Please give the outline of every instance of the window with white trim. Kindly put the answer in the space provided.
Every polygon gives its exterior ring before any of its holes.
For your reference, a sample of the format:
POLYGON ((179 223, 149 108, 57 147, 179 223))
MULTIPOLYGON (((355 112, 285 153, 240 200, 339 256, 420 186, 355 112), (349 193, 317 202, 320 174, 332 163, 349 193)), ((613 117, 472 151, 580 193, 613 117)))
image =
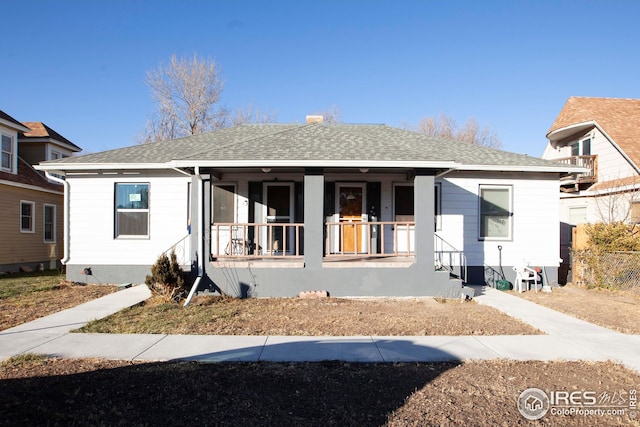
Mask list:
POLYGON ((585 138, 578 141, 572 144, 571 145, 571 156, 587 156, 591 155, 591 137, 585 138))
POLYGON ((114 233, 116 238, 123 238, 132 237, 137 238, 149 236, 149 183, 115 183, 115 228, 114 233))
POLYGON ((512 186, 506 185, 480 185, 479 190, 479 240, 512 240, 512 219, 513 215, 512 186))
POLYGON ((56 205, 45 204, 44 207, 43 221, 44 225, 44 242, 50 243, 56 241, 56 205))
POLYGON ((14 172, 14 154, 15 150, 14 143, 14 138, 11 136, 3 133, 1 136, 1 170, 8 172, 14 172))
POLYGON ((29 201, 20 201, 20 231, 23 233, 35 233, 35 202, 29 201))

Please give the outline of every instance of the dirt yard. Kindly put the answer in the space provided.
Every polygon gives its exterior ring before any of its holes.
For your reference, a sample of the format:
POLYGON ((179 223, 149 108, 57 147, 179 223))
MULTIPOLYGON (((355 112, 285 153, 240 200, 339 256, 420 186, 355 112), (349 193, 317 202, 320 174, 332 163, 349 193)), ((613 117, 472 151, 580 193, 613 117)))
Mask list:
POLYGON ((198 297, 186 308, 179 305, 158 303, 153 300, 98 321, 92 322, 79 331, 101 333, 143 333, 241 335, 376 336, 474 335, 507 335, 540 334, 535 328, 516 320, 493 308, 470 301, 444 300, 429 298, 394 298, 360 299, 328 298, 309 299, 291 298, 270 298, 240 299, 216 297, 198 297))
POLYGON ((277 363, 151 363, 147 364, 98 360, 61 360, 36 358, 32 360, 14 360, 0 365, 0 425, 156 425, 299 426, 419 426, 463 425, 478 426, 551 425, 573 426, 596 425, 639 425, 629 408, 631 390, 638 390, 640 376, 611 363, 566 362, 562 363, 493 361, 467 363, 355 364, 336 362, 289 364, 277 363), (599 401, 624 412, 617 415, 559 415, 549 412, 539 421, 529 422, 519 413, 516 403, 520 394, 532 386, 546 391, 593 392, 599 401))
MULTIPOLYGON (((444 425, 502 426, 525 425, 639 425, 640 411, 630 409, 640 385, 640 375, 613 363, 566 362, 517 362, 505 360, 446 363, 361 364, 330 361, 319 363, 139 363, 86 359, 51 359, 27 355, 0 363, 0 425, 195 425, 266 426, 279 425, 302 426, 413 426, 444 425), (585 410, 584 405, 560 405, 536 422, 527 421, 516 409, 519 394, 533 386, 546 392, 585 393, 595 396, 597 405, 609 406, 615 413, 561 415, 558 411, 585 410)), ((142 329, 175 333, 294 333, 386 335, 515 333, 537 333, 531 328, 476 303, 427 299, 365 300, 320 299, 238 300, 207 298, 185 310, 175 305, 150 303, 121 312, 104 323, 95 323, 93 327, 121 328, 134 323, 142 329), (294 325, 287 330, 282 324, 294 325)), ((565 287, 548 294, 530 292, 518 295, 623 332, 638 333, 638 301, 624 294, 565 287)), ((54 290, 35 293, 41 306, 48 305, 48 311, 82 302, 103 292, 93 287, 72 287, 66 291, 54 290), (75 292, 86 293, 75 300, 75 292)), ((22 296, 23 307, 16 307, 17 297, 0 300, 2 315, 8 310, 24 322, 45 313, 35 301, 24 303, 32 297, 22 296)))
POLYGON ((513 294, 542 305, 592 323, 627 334, 640 334, 640 291, 614 291, 606 289, 579 287, 571 285, 562 287, 555 288, 549 293, 532 291, 521 293, 509 291, 513 294))

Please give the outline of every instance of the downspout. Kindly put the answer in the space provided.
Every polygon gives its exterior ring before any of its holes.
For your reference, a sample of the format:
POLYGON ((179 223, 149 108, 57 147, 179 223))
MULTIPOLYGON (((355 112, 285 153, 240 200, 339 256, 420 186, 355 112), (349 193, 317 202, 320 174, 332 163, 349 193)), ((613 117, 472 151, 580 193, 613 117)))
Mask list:
POLYGON ((67 181, 53 175, 49 171, 45 171, 45 176, 50 180, 57 183, 62 184, 64 189, 63 204, 63 215, 64 219, 63 234, 63 257, 61 260, 61 265, 66 265, 70 258, 69 233, 70 218, 69 211, 70 202, 69 185, 67 181))
POLYGON ((204 275, 204 268, 205 260, 203 259, 204 255, 204 245, 205 245, 203 236, 205 224, 203 210, 204 212, 203 203, 203 181, 200 172, 200 167, 197 166, 194 171, 198 184, 198 208, 199 216, 197 237, 198 241, 197 264, 198 274, 184 304, 184 307, 188 305, 194 296, 204 275))

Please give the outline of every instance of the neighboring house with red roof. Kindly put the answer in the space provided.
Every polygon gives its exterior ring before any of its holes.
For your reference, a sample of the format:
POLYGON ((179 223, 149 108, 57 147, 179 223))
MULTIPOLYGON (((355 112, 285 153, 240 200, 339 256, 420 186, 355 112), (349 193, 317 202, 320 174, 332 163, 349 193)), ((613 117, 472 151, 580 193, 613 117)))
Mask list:
POLYGON ((580 97, 569 97, 547 134, 548 143, 542 157, 584 167, 587 171, 564 176, 560 183, 561 257, 568 263, 572 227, 581 223, 610 222, 619 221, 634 223, 640 222, 640 99, 580 97))
POLYGON ((0 132, 2 140, 2 162, 0 170, 0 198, 2 202, 0 213, 0 271, 7 272, 19 271, 23 266, 32 269, 50 269, 59 267, 63 251, 63 185, 50 180, 31 166, 39 162, 67 157, 81 149, 41 122, 28 122, 22 123, 0 110, 0 132))
POLYGON ((142 283, 159 255, 176 247, 179 260, 197 276, 192 289, 216 289, 230 295, 293 296, 302 291, 325 290, 335 296, 436 296, 460 298, 463 284, 494 284, 502 266, 508 280, 516 277, 512 267, 527 259, 535 266, 543 267, 549 282, 556 280, 559 256, 558 191, 560 176, 577 168, 565 164, 413 132, 379 124, 322 123, 310 116, 304 124, 248 124, 181 138, 40 163, 36 169, 65 176, 69 204, 69 252, 65 255, 68 280, 113 283, 142 283))

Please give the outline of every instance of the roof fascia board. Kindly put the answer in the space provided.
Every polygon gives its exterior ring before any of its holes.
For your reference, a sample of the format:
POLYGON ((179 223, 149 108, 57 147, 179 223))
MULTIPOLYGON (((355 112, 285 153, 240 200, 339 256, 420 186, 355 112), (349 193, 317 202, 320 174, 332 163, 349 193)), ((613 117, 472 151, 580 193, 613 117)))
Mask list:
POLYGON ((547 139, 552 140, 554 135, 560 134, 574 130, 578 131, 581 128, 593 126, 597 126, 596 122, 592 120, 588 121, 582 122, 560 128, 550 132, 546 135, 547 139))
POLYGON ((19 125, 10 121, 0 118, 0 124, 6 127, 19 131, 26 132, 30 131, 31 130, 27 127, 23 125, 19 125))
POLYGON ((567 173, 586 173, 591 172, 589 168, 568 165, 550 166, 521 166, 513 165, 515 166, 503 165, 466 165, 457 169, 459 170, 482 171, 494 171, 517 172, 544 172, 567 173))
POLYGON ((78 152, 79 147, 71 145, 70 144, 51 137, 19 137, 19 142, 32 143, 42 143, 55 145, 66 149, 73 152, 78 152))
POLYGON ((169 163, 173 167, 191 167, 195 166, 206 167, 320 167, 324 168, 339 167, 347 167, 388 168, 449 168, 456 169, 460 167, 460 163, 453 161, 394 161, 340 160, 252 160, 226 161, 191 161, 177 160, 169 163))
POLYGON ((280 160, 208 161, 193 161, 177 160, 165 163, 71 163, 59 162, 51 163, 45 162, 34 166, 35 170, 50 171, 64 171, 118 169, 122 170, 145 169, 168 169, 199 166, 204 167, 321 167, 357 167, 380 168, 449 168, 456 169, 460 167, 460 163, 449 161, 338 161, 308 160, 302 161, 280 160))
POLYGON ((4 180, 0 180, 0 185, 5 185, 15 187, 32 190, 42 192, 59 195, 63 195, 65 193, 62 191, 58 191, 46 189, 42 187, 10 181, 4 180))
POLYGON ((41 163, 32 167, 37 170, 54 172, 69 171, 94 170, 118 170, 161 169, 169 169, 173 167, 166 163, 72 163, 56 162, 54 163, 41 163))

